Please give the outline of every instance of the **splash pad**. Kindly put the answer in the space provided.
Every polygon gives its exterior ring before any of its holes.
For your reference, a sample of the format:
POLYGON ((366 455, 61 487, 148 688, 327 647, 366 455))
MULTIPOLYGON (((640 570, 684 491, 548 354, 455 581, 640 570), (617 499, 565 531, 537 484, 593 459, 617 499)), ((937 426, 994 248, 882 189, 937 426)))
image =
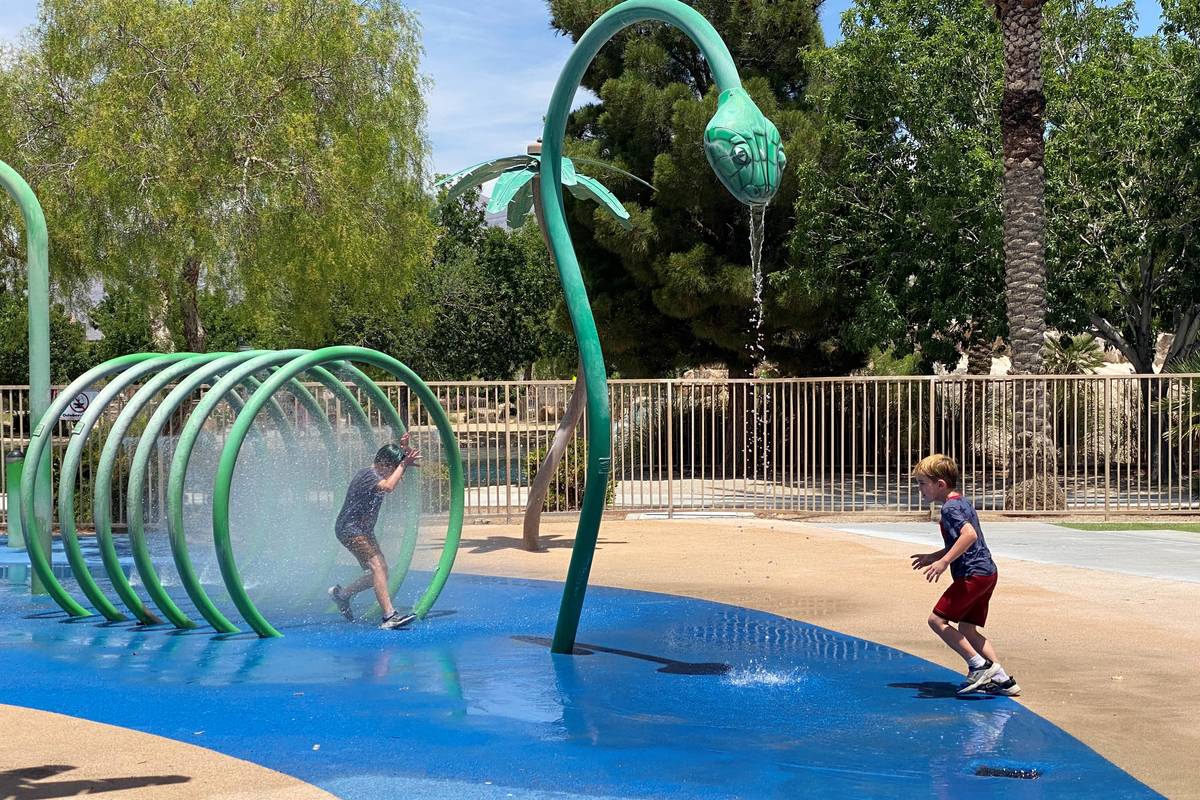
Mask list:
MULTIPOLYGON (((724 42, 697 12, 676 0, 630 0, 605 13, 580 39, 555 87, 543 135, 539 195, 579 348, 588 414, 588 479, 565 587, 496 577, 450 576, 462 513, 462 476, 451 428, 442 413, 435 426, 454 488, 439 559, 426 570, 407 570, 415 545, 406 519, 395 562, 426 587, 412 605, 429 623, 398 634, 340 623, 332 611, 262 613, 238 547, 235 471, 254 452, 316 439, 330 455, 340 434, 300 375, 342 399, 348 427, 367 437, 361 397, 378 395, 346 362, 364 362, 400 377, 435 417, 440 410, 421 380, 384 354, 357 348, 229 354, 136 354, 99 365, 50 404, 41 317, 31 314, 31 394, 36 425, 20 490, 30 564, 61 614, 40 597, 0 588, 4 654, 27 680, 0 689, 0 700, 109 722, 195 743, 265 764, 348 797, 675 797, 916 796, 1033 786, 1059 797, 1096 795, 1098 788, 1136 798, 1153 794, 1069 736, 1005 698, 981 698, 930 708, 957 676, 895 650, 768 614, 685 598, 601 588, 593 591, 587 636, 576 640, 602 513, 611 452, 608 386, 601 345, 566 223, 562 194, 562 142, 571 100, 588 65, 604 43, 628 25, 654 20, 675 24, 700 48, 719 89, 718 110, 704 133, 705 153, 719 180, 744 204, 760 210, 774 195, 784 163, 778 133, 745 93, 724 42), (102 410, 128 387, 141 384, 110 430, 95 497, 96 547, 84 547, 75 533, 71 477, 60 478, 61 545, 70 570, 54 570, 49 535, 49 431, 74 394, 104 379, 102 410), (214 471, 206 530, 224 591, 255 636, 244 636, 211 596, 216 583, 192 562, 187 477, 204 446, 205 422, 225 402, 237 413, 210 461, 214 471), (186 417, 169 459, 166 536, 147 537, 140 504, 146 466, 165 428, 179 416, 186 417), (137 439, 129 483, 130 536, 124 543, 114 539, 106 482, 141 409, 165 392, 137 439), (278 401, 286 395, 313 417, 316 430, 302 432, 278 401), (125 571, 132 565, 152 606, 177 629, 166 631, 125 571), (270 432, 253 430, 260 409, 276 423, 270 432), (171 564, 187 601, 161 577, 171 564), (189 397, 203 385, 212 388, 192 409, 189 397), (443 617, 429 612, 444 587, 443 617), (217 632, 195 630, 201 617, 217 632)), ((31 306, 45 278, 44 225, 30 225, 31 306)), ((24 181, 0 171, 29 221, 41 216, 24 181)), ((393 437, 405 423, 385 397, 379 407, 393 437)), ((75 464, 100 411, 75 427, 81 444, 68 454, 75 464)), ((285 491, 307 489, 276 461, 285 491)))

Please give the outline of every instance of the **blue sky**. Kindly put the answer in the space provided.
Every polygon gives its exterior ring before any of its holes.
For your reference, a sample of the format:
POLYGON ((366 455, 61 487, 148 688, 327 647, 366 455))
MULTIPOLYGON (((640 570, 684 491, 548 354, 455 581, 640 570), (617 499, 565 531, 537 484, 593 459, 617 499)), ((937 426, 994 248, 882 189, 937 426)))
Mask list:
MULTIPOLYGON (((408 5, 421 15, 425 51, 423 71, 430 79, 428 132, 433 148, 433 169, 448 173, 488 158, 523 152, 526 144, 540 135, 542 118, 556 77, 570 50, 570 41, 550 29, 546 0, 507 0, 498 3, 475 0, 409 0, 408 5)), ((0 0, 0 42, 13 42, 36 18, 38 0, 0 0)), ((827 42, 837 41, 840 16, 851 4, 851 0, 826 0, 820 15, 827 42)), ((1141 32, 1151 33, 1158 27, 1160 0, 1137 0, 1141 32)), ((581 93, 576 103, 589 99, 581 93)))

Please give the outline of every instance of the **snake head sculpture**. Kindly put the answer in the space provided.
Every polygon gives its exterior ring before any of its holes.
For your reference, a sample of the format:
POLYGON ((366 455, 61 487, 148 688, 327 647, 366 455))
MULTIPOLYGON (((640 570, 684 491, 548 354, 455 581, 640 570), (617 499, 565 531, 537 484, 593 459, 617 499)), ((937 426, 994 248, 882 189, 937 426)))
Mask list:
POLYGON ((778 190, 786 161, 778 130, 774 124, 764 116, 745 90, 739 87, 722 92, 718 100, 718 109, 704 131, 704 146, 707 159, 720 180, 735 198, 750 206, 767 204, 778 190))

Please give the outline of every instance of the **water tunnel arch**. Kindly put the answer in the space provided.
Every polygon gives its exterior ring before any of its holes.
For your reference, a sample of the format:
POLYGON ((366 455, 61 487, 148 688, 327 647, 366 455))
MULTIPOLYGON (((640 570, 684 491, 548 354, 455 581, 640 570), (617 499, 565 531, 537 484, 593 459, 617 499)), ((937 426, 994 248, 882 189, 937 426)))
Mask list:
MULTIPOLYGON (((72 617, 84 617, 93 616, 63 586, 54 575, 49 552, 44 552, 41 543, 42 528, 41 521, 34 513, 33 502, 41 470, 28 469, 23 472, 20 488, 22 524, 27 532, 26 545, 32 568, 55 603, 72 617)), ((53 434, 53 427, 75 397, 97 382, 133 364, 163 355, 155 353, 140 353, 116 357, 98 365, 77 378, 54 398, 46 412, 39 419, 31 435, 25 458, 27 463, 37 464, 47 453, 46 449, 53 434)), ((46 481, 51 477, 45 474, 46 481)), ((48 517, 45 524, 50 524, 48 517)))
MULTIPOLYGON (((127 618, 117 610, 91 577, 78 542, 74 520, 74 483, 71 479, 78 469, 83 446, 103 411, 123 390, 151 371, 159 369, 161 373, 146 384, 161 387, 164 372, 168 379, 176 377, 180 368, 191 369, 196 364, 225 354, 178 354, 140 353, 114 358, 81 375, 57 396, 42 420, 58 420, 68 404, 81 392, 107 378, 108 382, 73 428, 60 473, 60 522, 63 545, 72 574, 92 606, 110 621, 122 621, 127 618)), ((160 622, 144 608, 121 570, 111 539, 111 519, 109 515, 105 545, 105 528, 97 524, 97 532, 105 568, 114 582, 114 588, 142 623, 152 624, 160 622)), ((36 572, 40 564, 47 571, 40 577, 55 602, 72 616, 85 617, 93 615, 70 595, 53 574, 49 554, 42 551, 40 538, 26 548, 36 572)), ((54 425, 41 425, 40 420, 31 437, 28 454, 39 458, 53 437, 54 425)), ((23 498, 38 490, 38 480, 53 478, 25 471, 20 489, 23 498), (27 489, 26 477, 34 488, 27 489)), ((276 402, 269 405, 271 415, 280 424, 286 424, 286 417, 276 402)), ((105 461, 103 454, 99 466, 102 471, 107 466, 110 472, 116 449, 109 449, 109 461, 105 461)), ((31 532, 41 535, 40 520, 29 518, 31 532)), ((117 430, 115 424, 109 433, 110 439, 117 430)), ((28 504, 22 501, 22 517, 28 504)), ((303 389, 297 382, 293 382, 296 389, 303 389)), ((108 514, 106 494, 104 507, 108 514)))
MULTIPOLYGON (((75 521, 74 486, 77 473, 81 465, 83 452, 92 431, 108 406, 130 385, 153 373, 194 355, 190 352, 155 356, 127 366, 101 389, 74 425, 59 468, 58 513, 61 540, 73 574, 82 592, 91 602, 93 608, 110 621, 123 621, 127 618, 116 608, 93 578, 87 566, 79 543, 75 521)), ((133 611, 140 619, 139 608, 133 611)))
MULTIPOLYGON (((198 365, 165 397, 152 414, 140 438, 131 464, 126 493, 127 498, 142 498, 150 459, 156 440, 181 405, 188 401, 194 392, 209 381, 242 363, 270 351, 255 350, 235 353, 210 354, 196 358, 198 365)), ((128 506, 129 539, 136 567, 143 584, 162 613, 178 628, 194 628, 197 624, 180 610, 165 590, 154 566, 145 536, 145 520, 142 506, 140 502, 128 506)), ((307 405, 311 401, 310 409, 317 405, 302 385, 292 381, 290 388, 300 402, 307 405)), ((232 633, 239 629, 217 612, 215 618, 220 624, 215 626, 219 631, 232 633)), ((235 393, 228 391, 220 395, 241 407, 235 393)), ((271 414, 284 417, 282 410, 273 405, 271 414)), ((258 388, 254 378, 246 377, 246 385, 258 388)), ((172 554, 179 569, 179 560, 173 548, 172 554)), ((322 413, 317 422, 328 424, 322 413)), ((282 423, 282 429, 287 432, 286 424, 282 423)), ((190 560, 184 566, 190 569, 190 560)))
MULTIPOLYGON (((248 425, 239 439, 240 449, 253 418, 265 405, 286 439, 290 440, 288 421, 274 396, 281 390, 290 391, 313 415, 329 448, 335 444, 327 413, 295 377, 304 372, 333 392, 366 442, 375 444, 370 419, 358 398, 325 365, 355 384, 378 405, 394 431, 401 435, 405 428, 385 392, 364 373, 326 350, 317 358, 295 363, 312 352, 304 350, 201 354, 137 353, 108 360, 78 377, 56 397, 32 433, 27 458, 41 459, 54 435, 54 424, 75 396, 108 378, 90 408, 73 428, 60 475, 59 506, 64 546, 70 567, 84 595, 101 615, 114 622, 126 619, 92 579, 79 547, 74 516, 74 482, 84 445, 107 407, 138 380, 154 373, 127 401, 107 433, 95 484, 97 536, 103 564, 118 597, 142 624, 156 624, 161 621, 143 604, 121 568, 113 540, 110 489, 114 463, 123 439, 135 419, 172 381, 180 381, 155 408, 138 440, 127 487, 130 541, 136 567, 149 597, 177 628, 193 628, 196 624, 174 604, 158 577, 147 546, 141 500, 150 456, 164 426, 196 389, 221 376, 189 416, 187 423, 196 432, 219 403, 228 402, 248 425), (245 405, 234 389, 244 386, 253 392, 254 410, 242 416, 245 405), (277 373, 265 391, 257 375, 273 367, 277 373), (289 374, 279 378, 280 364, 287 364, 289 374)), ((426 404, 438 427, 451 476, 451 512, 446 544, 433 581, 416 608, 420 617, 429 611, 447 576, 461 530, 463 482, 458 448, 444 411, 426 385, 408 368, 380 352, 351 347, 345 353, 394 373, 426 404)), ((32 503, 23 502, 22 514, 30 532, 30 562, 54 601, 73 618, 93 616, 54 576, 49 554, 40 545, 40 524, 31 511, 32 503)), ((416 482, 406 481, 410 509, 400 554, 390 579, 394 593, 403 581, 415 548, 420 507, 416 482)), ((196 589, 197 606, 218 632, 231 633, 240 630, 216 610, 196 579, 190 589, 196 589)), ((40 476, 28 469, 22 477, 22 498, 34 496, 40 476)), ((182 535, 171 537, 173 558, 190 567, 182 535)), ((189 456, 194 436, 186 447, 189 456)))
POLYGON ((349 361, 365 363, 388 372, 407 385, 425 406, 437 429, 446 459, 450 482, 450 505, 445 543, 431 582, 411 611, 419 618, 423 618, 433 606, 447 579, 455 558, 463 521, 464 501, 464 485, 461 457, 448 417, 430 388, 407 366, 386 354, 363 347, 338 346, 321 349, 299 357, 277 370, 251 396, 229 431, 218 465, 213 498, 213 534, 218 563, 227 590, 244 619, 261 637, 273 637, 281 635, 259 611, 245 590, 233 553, 230 532, 229 503, 233 476, 239 452, 259 409, 284 382, 309 368, 332 362, 349 361))
MULTIPOLYGON (((139 388, 125 403, 109 431, 94 478, 93 497, 93 521, 104 567, 114 590, 129 610, 142 624, 158 624, 162 621, 148 610, 133 588, 121 567, 113 538, 111 499, 113 469, 119 450, 129 429, 148 404, 167 386, 205 363, 230 354, 220 352, 192 356, 165 368, 139 388)), ((271 415, 286 437, 289 430, 287 417, 277 403, 269 406, 271 415)), ((225 400, 236 411, 241 408, 242 403, 236 394, 230 394, 225 400)), ((127 495, 127 508, 132 509, 135 497, 139 499, 135 505, 141 513, 140 488, 136 495, 127 495)), ((252 379, 245 382, 250 390, 256 389, 259 383, 252 379)), ((156 576, 154 581, 145 583, 148 591, 158 584, 156 576)))
MULTIPOLYGON (((312 351, 298 349, 275 352, 259 351, 239 354, 225 359, 201 378, 190 378, 181 384, 165 402, 171 406, 181 402, 216 372, 226 373, 213 384, 208 393, 192 411, 181 433, 171 464, 167 490, 167 524, 172 555, 182 584, 202 617, 220 633, 234 633, 240 631, 215 605, 193 568, 187 546, 183 514, 184 485, 192 451, 203 424, 223 397, 264 369, 276 368, 312 351)), ((346 404, 356 427, 368 442, 373 436, 367 415, 352 393, 327 370, 316 366, 300 372, 308 372, 346 404)), ((336 444, 325 413, 306 390, 299 398, 317 420, 329 451, 336 452, 336 444)), ((238 414, 247 413, 253 418, 258 412, 243 407, 238 414)), ((279 385, 294 384, 296 372, 279 385)), ((373 384, 366 376, 355 371, 357 379, 373 384)), ((154 427, 155 434, 161 430, 161 424, 154 427)), ((150 457, 148 447, 144 458, 150 457)))
MULTIPOLYGON (((185 380, 190 390, 166 397, 159 408, 163 410, 154 420, 165 423, 190 396, 193 391, 213 376, 205 367, 211 362, 223 364, 251 357, 263 351, 235 354, 220 353, 190 356, 161 372, 139 389, 126 405, 110 430, 100 460, 94 488, 96 530, 103 564, 117 594, 140 621, 149 625, 161 622, 144 607, 120 566, 112 536, 111 513, 108 490, 121 439, 136 415, 171 381, 192 372, 185 380)), ((178 627, 195 627, 167 596, 151 564, 144 574, 141 567, 150 562, 143 535, 135 536, 131 525, 130 541, 143 583, 162 612, 178 627)), ((290 422, 279 404, 272 400, 267 409, 286 440, 290 440, 290 422)), ((319 406, 301 383, 292 380, 287 389, 311 410, 319 410, 319 406)), ((141 517, 142 483, 131 480, 133 490, 126 496, 131 517, 135 508, 141 517)), ((146 442, 145 450, 151 450, 163 426, 150 424, 139 439, 139 448, 146 442)), ((237 412, 243 404, 234 391, 218 395, 218 401, 228 403, 237 412)), ((63 472, 60 498, 71 498, 75 489, 63 472)), ((248 375, 243 382, 250 390, 256 389, 260 382, 248 375)), ((99 395, 93 407, 98 414, 104 408, 99 395)), ((112 383, 105 389, 110 400, 115 394, 112 383)), ((65 533, 71 516, 62 516, 65 533)), ((73 436, 78 436, 80 421, 73 436)), ((318 421, 328 424, 322 416, 318 421)), ((78 578, 80 570, 74 569, 78 578)))

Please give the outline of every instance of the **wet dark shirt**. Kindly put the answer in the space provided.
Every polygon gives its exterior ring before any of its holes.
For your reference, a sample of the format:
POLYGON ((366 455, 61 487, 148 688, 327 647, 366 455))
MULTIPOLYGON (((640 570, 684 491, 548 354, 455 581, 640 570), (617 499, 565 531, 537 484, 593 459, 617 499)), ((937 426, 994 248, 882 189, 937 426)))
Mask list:
POLYGON ((941 509, 940 531, 946 548, 951 548, 958 539, 965 524, 970 523, 977 536, 975 542, 949 565, 954 581, 973 576, 990 575, 997 572, 997 567, 985 542, 976 510, 971 503, 961 496, 949 498, 941 509))
POLYGON ((336 521, 336 528, 338 532, 353 529, 358 533, 368 534, 373 532, 383 499, 386 493, 377 487, 381 480, 373 467, 359 470, 353 477, 347 490, 343 505, 336 521))

